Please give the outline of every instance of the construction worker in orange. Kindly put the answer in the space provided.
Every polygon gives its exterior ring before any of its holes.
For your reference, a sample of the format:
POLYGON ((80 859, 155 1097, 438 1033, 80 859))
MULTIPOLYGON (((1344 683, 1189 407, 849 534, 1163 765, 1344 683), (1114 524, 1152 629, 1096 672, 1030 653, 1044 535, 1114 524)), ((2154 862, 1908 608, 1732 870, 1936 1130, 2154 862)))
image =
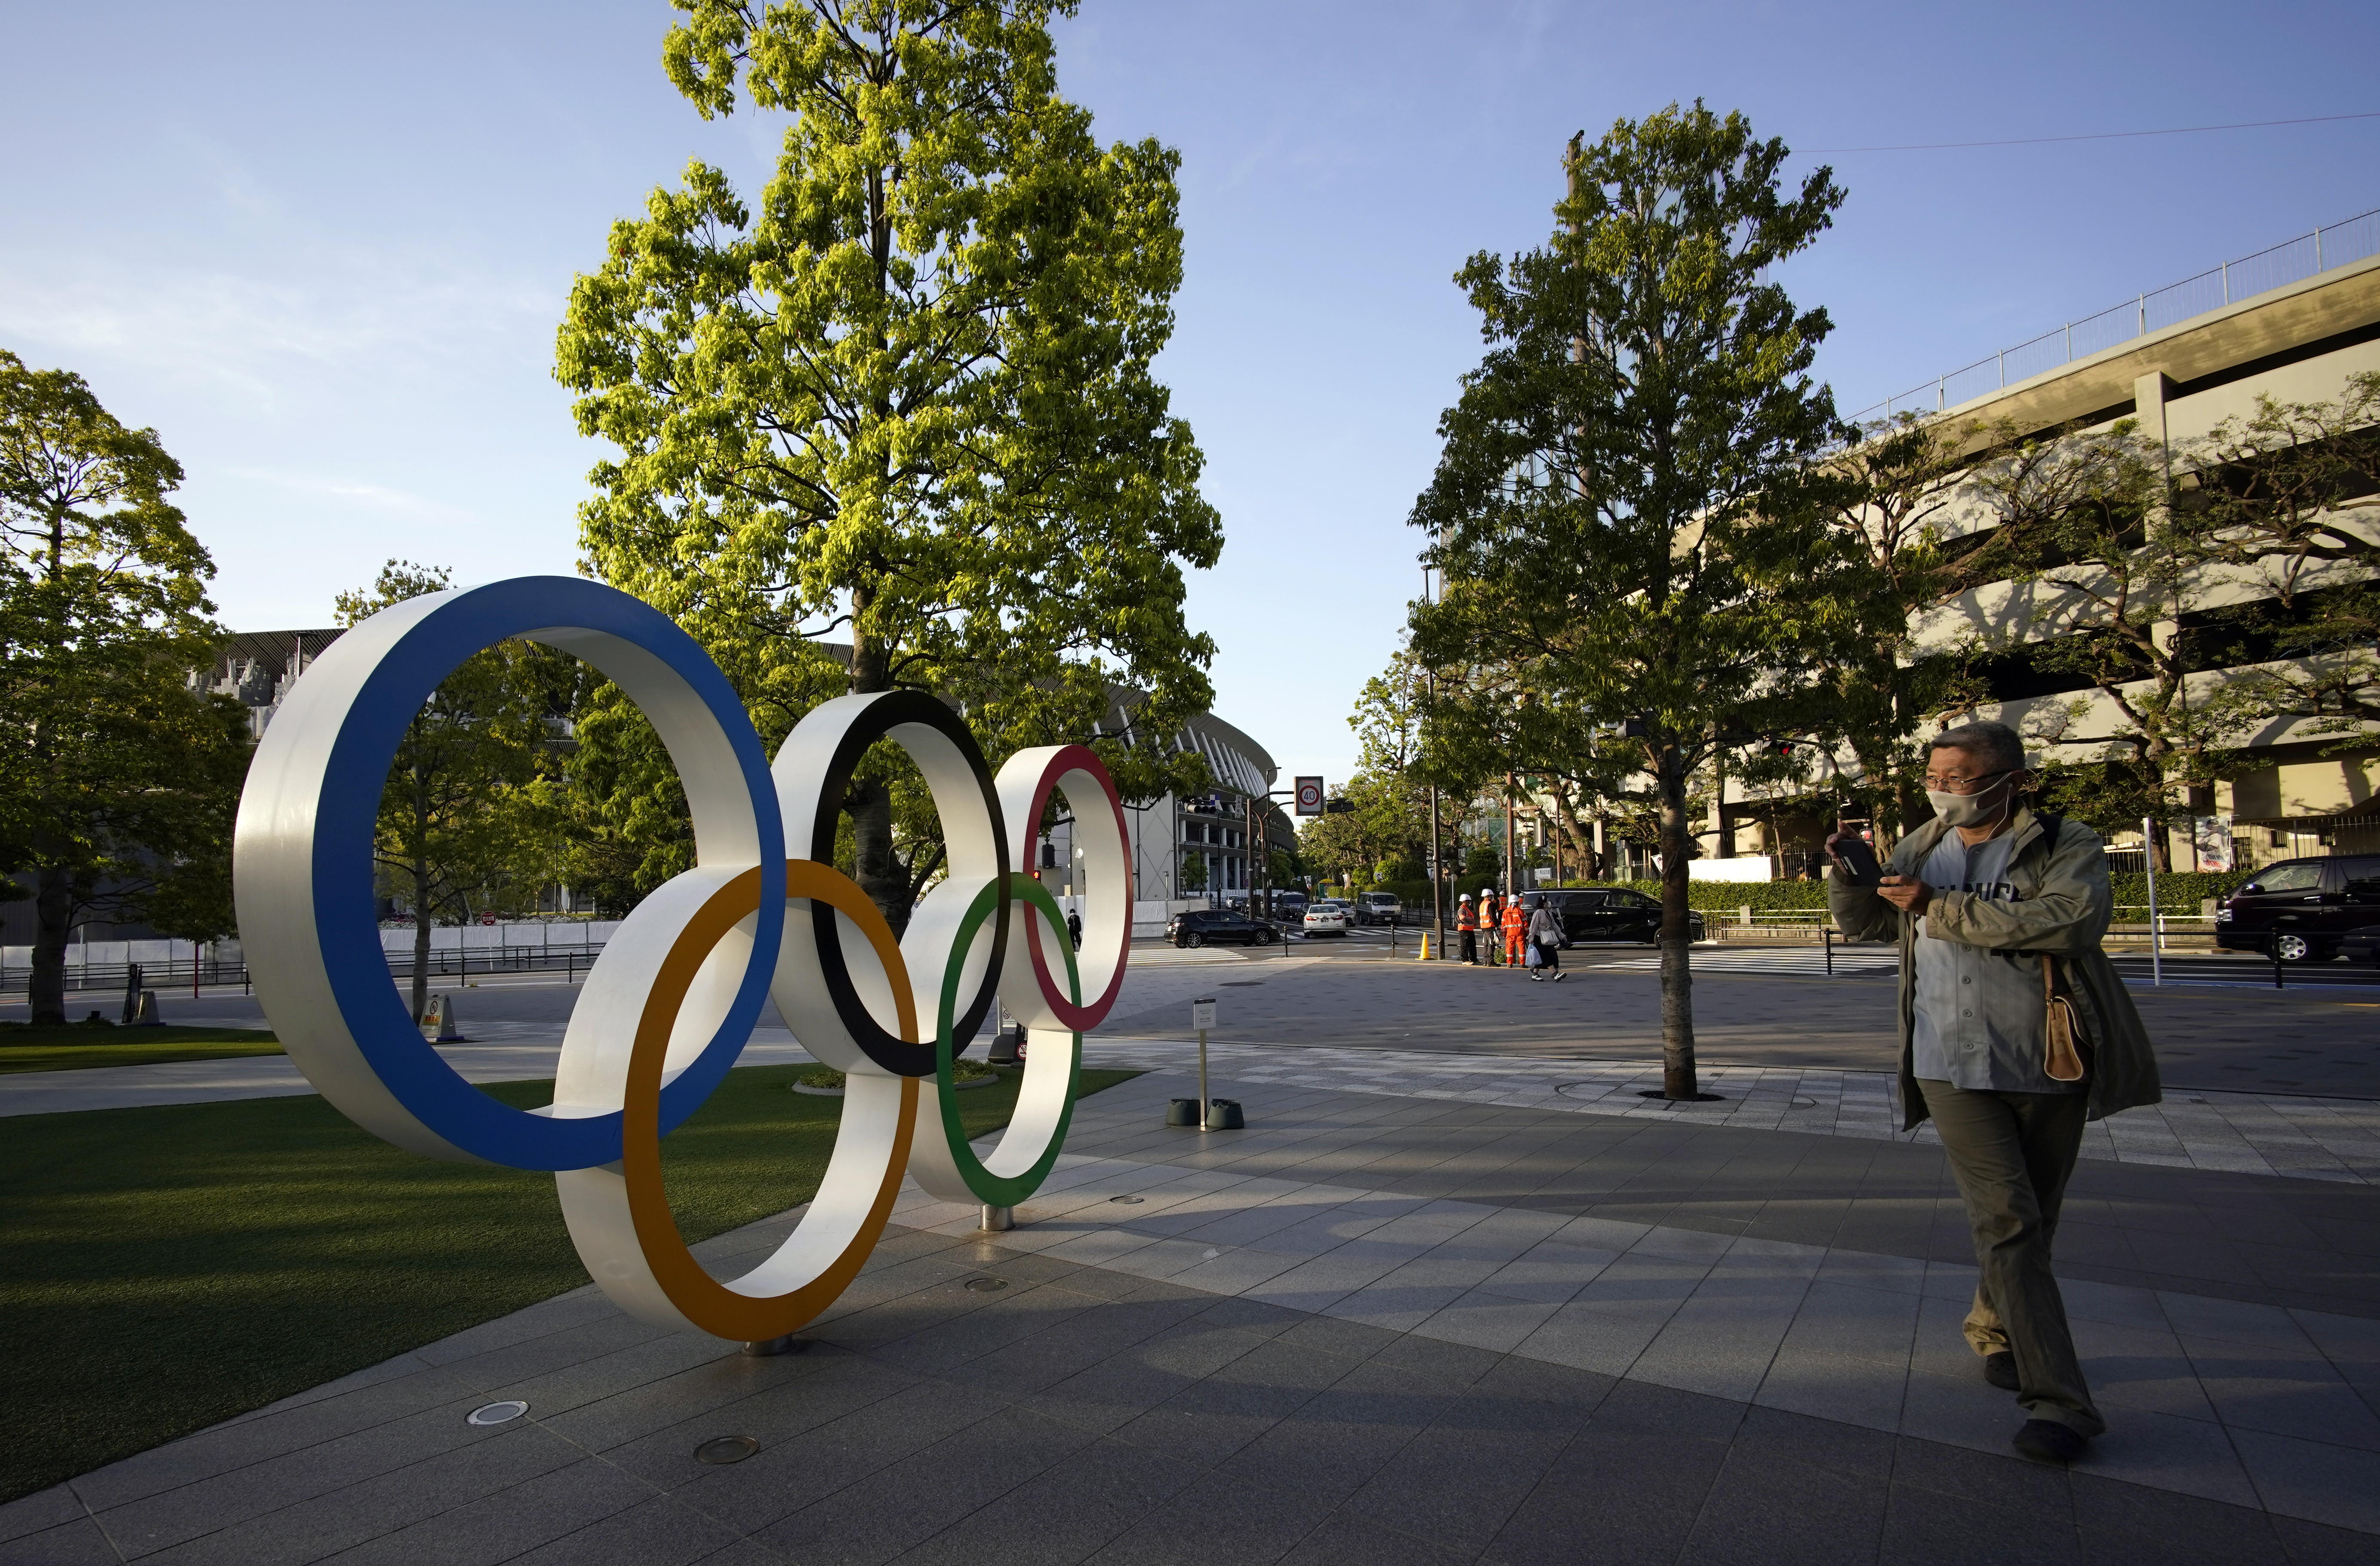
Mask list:
POLYGON ((1459 898, 1457 927, 1460 936, 1460 961, 1466 965, 1477 965, 1477 913, 1470 892, 1463 892, 1459 898))
POLYGON ((1524 964, 1525 934, 1529 915, 1523 905, 1521 898, 1516 895, 1506 901, 1501 918, 1501 929, 1504 940, 1505 958, 1509 965, 1519 966, 1524 964))
POLYGON ((1485 956, 1488 965, 1498 965, 1500 954, 1497 933, 1500 926, 1501 907, 1495 887, 1482 888, 1479 900, 1480 927, 1487 934, 1485 956))

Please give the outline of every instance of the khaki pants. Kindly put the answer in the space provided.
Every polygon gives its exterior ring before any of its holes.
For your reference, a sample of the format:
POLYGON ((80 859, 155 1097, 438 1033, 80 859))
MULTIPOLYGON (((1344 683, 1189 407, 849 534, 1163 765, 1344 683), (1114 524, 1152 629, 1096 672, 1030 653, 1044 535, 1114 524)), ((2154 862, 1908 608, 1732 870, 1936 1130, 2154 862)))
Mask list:
POLYGON ((2052 1266, 2052 1248, 2063 1194, 2077 1156, 2087 1111, 2087 1093, 2037 1094, 1961 1090, 1940 1079, 1920 1083, 1966 1208, 1981 1275, 1973 1305, 1963 1325, 1964 1336, 1979 1355, 2005 1350, 2013 1354, 2020 1384, 2019 1402, 2030 1416, 2068 1426, 2087 1438, 2106 1429, 2080 1368, 2052 1266))

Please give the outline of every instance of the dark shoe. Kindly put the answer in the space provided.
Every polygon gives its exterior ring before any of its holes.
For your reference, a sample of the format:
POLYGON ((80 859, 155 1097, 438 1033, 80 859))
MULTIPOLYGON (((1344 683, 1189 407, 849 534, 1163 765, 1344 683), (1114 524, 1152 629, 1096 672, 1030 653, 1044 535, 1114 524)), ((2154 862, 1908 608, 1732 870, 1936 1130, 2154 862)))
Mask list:
POLYGON ((1563 973, 1559 971, 1554 974, 1553 978, 1554 982, 1560 982, 1564 977, 1563 973))
POLYGON ((2070 1426, 2051 1421, 2034 1419, 2026 1422, 2012 1439, 2012 1444, 2022 1455, 2046 1463, 2070 1463, 2083 1454, 2088 1439, 2070 1426))
POLYGON ((2020 1379, 2011 1351, 1999 1351, 1985 1355, 1983 1363, 1984 1377, 1991 1386, 2012 1393, 2020 1390, 2020 1379))

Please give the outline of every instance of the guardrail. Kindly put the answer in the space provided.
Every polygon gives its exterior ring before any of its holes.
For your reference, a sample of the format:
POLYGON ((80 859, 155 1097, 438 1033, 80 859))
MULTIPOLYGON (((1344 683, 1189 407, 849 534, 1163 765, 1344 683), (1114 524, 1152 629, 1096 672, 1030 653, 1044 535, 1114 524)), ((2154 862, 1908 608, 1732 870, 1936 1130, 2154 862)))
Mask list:
POLYGON ((1942 411, 2118 345, 2331 270, 2380 253, 2380 208, 2301 236, 2080 319, 1945 374, 1851 416, 1853 425, 1891 418, 1896 411, 1942 411))
MULTIPOLYGON (((137 969, 143 988, 164 991, 193 985, 250 989, 251 979, 245 963, 193 963, 186 961, 130 965, 70 965, 65 969, 66 988, 71 992, 121 992, 137 969)), ((598 945, 565 948, 520 946, 433 951, 423 969, 431 976, 460 977, 482 974, 564 971, 566 980, 573 980, 577 971, 590 966, 603 948, 598 945)), ((0 995, 27 993, 31 977, 30 969, 0 969, 0 995)), ((393 982, 409 982, 415 975, 412 953, 384 953, 393 982)))

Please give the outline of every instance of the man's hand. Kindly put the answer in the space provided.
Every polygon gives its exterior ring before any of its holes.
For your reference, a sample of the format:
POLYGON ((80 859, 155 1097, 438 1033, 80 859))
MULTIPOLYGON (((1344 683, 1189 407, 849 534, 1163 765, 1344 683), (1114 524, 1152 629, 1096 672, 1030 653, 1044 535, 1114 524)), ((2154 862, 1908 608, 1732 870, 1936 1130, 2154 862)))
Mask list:
POLYGON ((1901 911, 1922 916, 1933 894, 1930 886, 1920 880, 1888 873, 1881 878, 1876 895, 1901 911))

